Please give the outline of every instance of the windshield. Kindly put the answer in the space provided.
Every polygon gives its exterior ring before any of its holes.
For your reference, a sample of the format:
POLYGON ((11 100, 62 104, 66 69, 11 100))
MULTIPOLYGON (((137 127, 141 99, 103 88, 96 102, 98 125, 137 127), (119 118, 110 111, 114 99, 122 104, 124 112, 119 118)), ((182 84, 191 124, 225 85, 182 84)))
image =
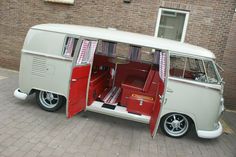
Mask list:
POLYGON ((209 60, 205 60, 196 58, 180 56, 175 55, 171 55, 170 60, 170 76, 196 81, 201 82, 213 84, 218 84, 220 79, 220 78, 213 61, 209 60))
POLYGON ((204 63, 206 71, 207 77, 207 79, 208 83, 212 83, 214 84, 218 83, 219 79, 216 72, 216 69, 212 61, 206 61, 205 59, 204 63))

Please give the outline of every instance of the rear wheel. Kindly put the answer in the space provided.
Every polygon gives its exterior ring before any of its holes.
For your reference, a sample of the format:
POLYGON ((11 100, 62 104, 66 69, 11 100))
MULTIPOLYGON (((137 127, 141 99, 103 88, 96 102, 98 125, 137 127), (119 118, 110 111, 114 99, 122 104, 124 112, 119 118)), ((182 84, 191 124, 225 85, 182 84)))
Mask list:
POLYGON ((171 113, 169 114, 168 114, 161 119, 161 124, 160 122, 161 128, 161 130, 167 135, 171 137, 175 137, 176 138, 181 137, 185 135, 186 135, 189 130, 191 123, 188 117, 182 114, 176 113, 171 113))
POLYGON ((52 92, 41 91, 37 91, 36 94, 36 100, 38 104, 43 110, 47 111, 52 112, 56 111, 61 108, 64 103, 64 101, 63 97, 57 94, 51 93, 52 92))

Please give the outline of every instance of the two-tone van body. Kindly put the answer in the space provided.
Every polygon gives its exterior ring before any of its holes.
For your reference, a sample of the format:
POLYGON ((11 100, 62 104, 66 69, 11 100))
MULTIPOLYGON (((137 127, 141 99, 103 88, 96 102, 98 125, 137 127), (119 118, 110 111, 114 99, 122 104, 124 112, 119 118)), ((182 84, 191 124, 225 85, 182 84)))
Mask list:
POLYGON ((219 121, 220 115, 224 109, 223 100, 223 89, 222 80, 216 67, 214 54, 208 50, 192 45, 154 37, 150 36, 115 30, 82 26, 54 24, 35 25, 29 30, 24 43, 22 51, 19 78, 19 88, 15 90, 14 94, 16 97, 24 100, 29 94, 36 93, 37 102, 41 108, 47 111, 55 111, 65 104, 67 117, 69 118, 82 111, 90 111, 149 124, 151 135, 155 136, 159 125, 163 132, 172 137, 180 137, 186 134, 193 124, 194 125, 198 136, 204 138, 215 138, 221 135, 222 131, 222 127, 219 121))

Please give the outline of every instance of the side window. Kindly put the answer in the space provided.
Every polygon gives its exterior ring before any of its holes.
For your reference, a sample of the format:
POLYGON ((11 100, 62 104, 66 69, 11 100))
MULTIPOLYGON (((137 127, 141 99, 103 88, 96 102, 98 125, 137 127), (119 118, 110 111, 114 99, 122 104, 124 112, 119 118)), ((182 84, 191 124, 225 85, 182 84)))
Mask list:
POLYGON ((215 68, 212 61, 204 61, 205 66, 206 70, 208 83, 213 83, 214 84, 218 83, 218 78, 216 73, 215 68))
POLYGON ((206 82, 206 77, 204 67, 202 60, 193 58, 187 58, 187 61, 185 70, 184 74, 184 78, 189 79, 190 79, 201 82, 206 82))
POLYGON ((67 37, 66 40, 63 51, 63 56, 68 58, 72 58, 74 56, 74 52, 78 41, 78 38, 71 37, 67 37))
POLYGON ((182 78, 183 76, 186 62, 186 58, 184 57, 175 56, 171 56, 170 59, 170 76, 182 78))
POLYGON ((203 62, 201 59, 190 58, 186 57, 175 56, 171 56, 170 59, 170 76, 186 79, 190 80, 194 80, 200 82, 207 82, 207 78, 205 72, 203 62))

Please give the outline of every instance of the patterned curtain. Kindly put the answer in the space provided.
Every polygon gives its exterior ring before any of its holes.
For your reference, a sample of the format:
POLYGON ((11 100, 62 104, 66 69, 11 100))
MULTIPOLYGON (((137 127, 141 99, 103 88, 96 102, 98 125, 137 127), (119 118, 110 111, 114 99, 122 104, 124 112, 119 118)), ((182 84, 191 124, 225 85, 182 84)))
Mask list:
POLYGON ((153 63, 159 65, 160 57, 160 52, 162 51, 158 50, 155 50, 154 54, 152 55, 154 55, 153 58, 153 63))
POLYGON ((142 48, 135 46, 130 46, 129 55, 130 60, 135 61, 139 61, 141 57, 140 49, 142 48))
POLYGON ((102 54, 106 55, 107 56, 115 56, 116 50, 116 43, 104 41, 102 43, 102 54))
POLYGON ((92 63, 90 62, 94 59, 93 58, 97 45, 97 41, 92 41, 84 40, 82 43, 79 54, 77 61, 77 65, 80 64, 87 64, 92 63))
POLYGON ((64 54, 65 57, 72 57, 73 56, 74 42, 75 39, 71 37, 69 37, 68 36, 67 41, 64 54))

